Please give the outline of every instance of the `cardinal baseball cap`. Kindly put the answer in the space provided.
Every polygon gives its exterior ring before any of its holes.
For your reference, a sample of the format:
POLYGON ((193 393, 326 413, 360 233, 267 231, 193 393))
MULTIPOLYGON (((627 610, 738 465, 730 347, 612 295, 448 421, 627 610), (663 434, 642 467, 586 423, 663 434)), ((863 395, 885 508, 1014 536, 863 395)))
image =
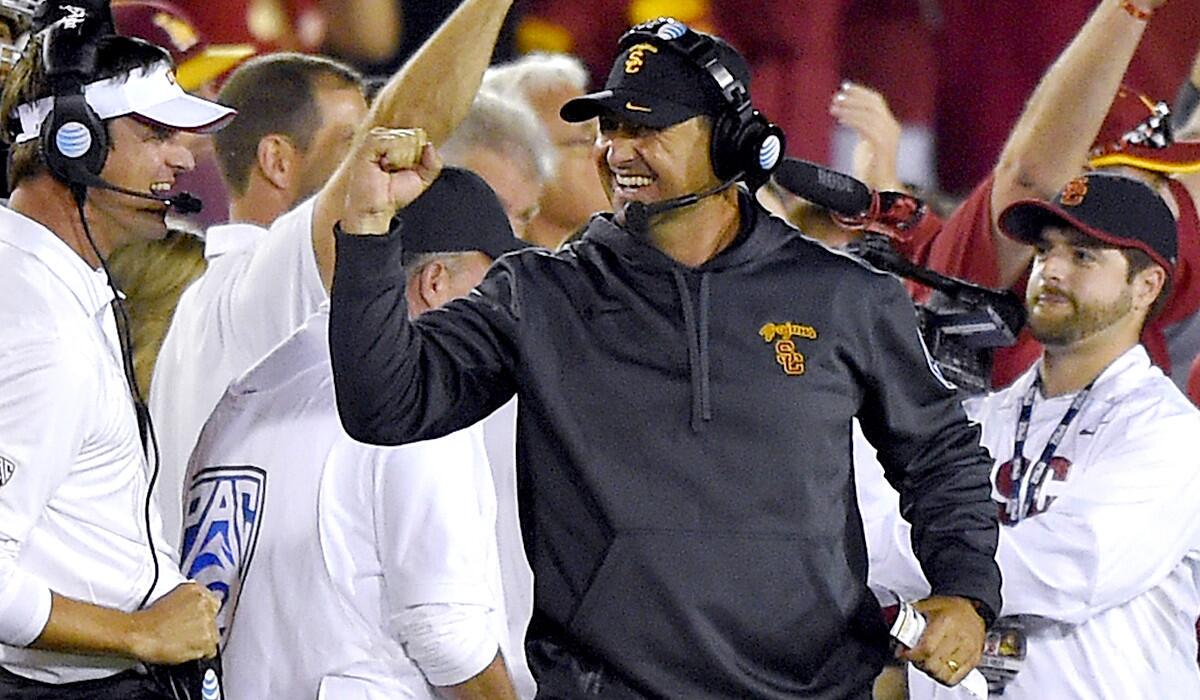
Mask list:
POLYGON ((1161 173, 1187 173, 1200 171, 1200 141, 1176 141, 1172 133, 1170 107, 1164 102, 1156 101, 1131 86, 1121 85, 1089 155, 1089 165, 1094 168, 1110 166, 1128 166, 1161 173))
POLYGON ((504 209, 497 196, 482 178, 470 171, 447 166, 426 191, 397 214, 402 226, 403 262, 407 264, 422 254, 479 251, 495 259, 509 252, 530 246, 514 236, 504 209))
MULTIPOLYGON (((699 115, 718 116, 729 106, 712 74, 697 62, 670 44, 691 29, 679 21, 666 19, 653 35, 637 33, 622 42, 623 50, 614 63, 603 90, 570 100, 560 109, 560 116, 567 122, 579 122, 603 115, 610 115, 631 123, 657 129, 665 128, 699 115)), ((718 61, 745 87, 749 99, 750 71, 743 57, 719 37, 694 32, 713 40, 718 61)))
POLYGON ((1003 233, 1020 242, 1034 244, 1040 240, 1044 228, 1049 225, 1066 225, 1111 247, 1140 249, 1173 276, 1178 247, 1176 222, 1169 208, 1154 190, 1139 180, 1109 173, 1091 173, 1070 181, 1052 201, 1026 200, 1015 203, 1003 211, 998 222, 1003 233))

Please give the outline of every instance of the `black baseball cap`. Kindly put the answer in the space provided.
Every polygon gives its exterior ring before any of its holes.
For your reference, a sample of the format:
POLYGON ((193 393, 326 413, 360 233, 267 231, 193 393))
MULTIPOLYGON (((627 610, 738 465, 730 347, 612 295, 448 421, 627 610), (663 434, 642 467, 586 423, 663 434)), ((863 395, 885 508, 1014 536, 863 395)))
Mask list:
POLYGON ((1113 247, 1140 249, 1173 276, 1177 254, 1177 225, 1170 209, 1154 189, 1139 180, 1108 173, 1090 173, 1069 182, 1052 201, 1022 200, 1010 206, 1000 215, 999 225, 1003 233, 1020 242, 1034 244, 1040 240, 1044 228, 1049 225, 1065 225, 1113 247))
POLYGON ((470 171, 446 166, 426 191, 396 214, 402 224, 403 262, 407 264, 421 254, 479 251, 495 259, 509 252, 530 246, 514 236, 506 214, 497 196, 482 178, 470 171))
POLYGON ((603 90, 570 100, 560 109, 560 116, 567 122, 582 122, 604 114, 632 123, 656 129, 666 128, 698 115, 718 116, 730 106, 711 73, 697 61, 671 44, 700 35, 714 42, 718 62, 745 87, 749 100, 750 74, 745 58, 720 38, 692 30, 680 22, 668 18, 659 20, 655 31, 633 31, 620 42, 623 49, 614 63, 603 90))

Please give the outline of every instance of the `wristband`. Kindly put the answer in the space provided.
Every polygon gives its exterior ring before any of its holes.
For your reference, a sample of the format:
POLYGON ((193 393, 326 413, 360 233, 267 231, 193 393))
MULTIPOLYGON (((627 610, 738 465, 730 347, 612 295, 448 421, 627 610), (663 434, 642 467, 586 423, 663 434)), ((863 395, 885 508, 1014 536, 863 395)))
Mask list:
POLYGON ((1151 17, 1154 11, 1145 10, 1135 5, 1129 0, 1122 0, 1120 6, 1124 11, 1135 19, 1141 21, 1148 21, 1151 17))

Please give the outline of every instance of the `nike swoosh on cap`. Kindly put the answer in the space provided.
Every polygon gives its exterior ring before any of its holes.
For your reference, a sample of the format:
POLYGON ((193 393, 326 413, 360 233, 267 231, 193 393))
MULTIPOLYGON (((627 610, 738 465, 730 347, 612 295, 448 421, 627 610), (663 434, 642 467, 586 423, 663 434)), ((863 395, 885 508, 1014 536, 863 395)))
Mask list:
POLYGON ((649 113, 652 112, 652 108, 636 105, 630 101, 626 101, 625 108, 633 111, 649 113))

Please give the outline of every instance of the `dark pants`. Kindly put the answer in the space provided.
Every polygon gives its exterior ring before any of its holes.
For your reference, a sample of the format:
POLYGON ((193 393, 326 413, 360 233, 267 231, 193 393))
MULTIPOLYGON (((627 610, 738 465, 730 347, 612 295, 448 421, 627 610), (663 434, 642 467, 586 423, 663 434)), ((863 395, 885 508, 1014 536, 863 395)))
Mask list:
POLYGON ((48 684, 24 678, 0 668, 0 698, 10 700, 171 700, 171 696, 163 693, 151 678, 131 670, 101 679, 62 684, 48 684))

